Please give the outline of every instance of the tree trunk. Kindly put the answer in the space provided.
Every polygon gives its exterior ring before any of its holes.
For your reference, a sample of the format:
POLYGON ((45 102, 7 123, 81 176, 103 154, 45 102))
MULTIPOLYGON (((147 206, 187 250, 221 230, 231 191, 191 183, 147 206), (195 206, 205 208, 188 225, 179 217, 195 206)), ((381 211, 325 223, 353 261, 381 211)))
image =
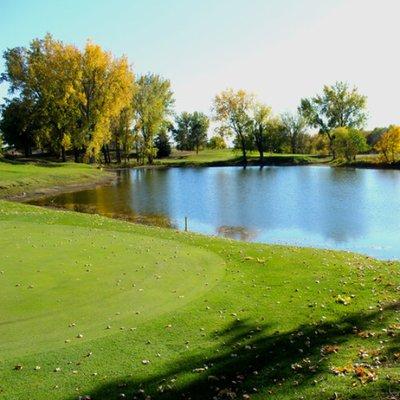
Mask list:
POLYGON ((241 140, 242 153, 243 161, 243 167, 246 168, 248 162, 247 157, 246 145, 245 138, 242 137, 241 140))
POLYGON ((24 151, 25 157, 29 157, 31 154, 32 153, 31 148, 29 141, 29 139, 25 139, 24 144, 24 151))
POLYGON ((105 147, 106 151, 107 159, 107 164, 111 164, 111 162, 110 149, 108 143, 105 147))
POLYGON ((65 147, 63 146, 61 146, 61 154, 62 162, 66 162, 66 154, 65 147))
POLYGON ((121 164, 121 150, 119 140, 117 137, 115 142, 116 158, 116 162, 119 164, 121 164))
POLYGON ((292 154, 296 154, 296 144, 294 139, 292 139, 291 142, 291 148, 292 154))
POLYGON ((101 150, 103 154, 104 159, 104 163, 107 164, 108 164, 108 160, 106 150, 104 145, 103 145, 101 150))
POLYGON ((259 149, 260 157, 260 168, 263 168, 264 164, 264 152, 262 148, 259 149))
POLYGON ((334 146, 334 137, 332 137, 329 133, 327 134, 329 141, 329 148, 332 155, 332 160, 335 160, 336 158, 336 152, 334 146))

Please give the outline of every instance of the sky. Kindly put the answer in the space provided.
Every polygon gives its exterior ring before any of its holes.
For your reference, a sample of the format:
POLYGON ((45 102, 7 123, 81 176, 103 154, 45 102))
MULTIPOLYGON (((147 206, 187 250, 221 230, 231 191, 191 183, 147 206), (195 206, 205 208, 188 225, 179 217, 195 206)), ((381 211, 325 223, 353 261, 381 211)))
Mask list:
MULTIPOLYGON (((246 90, 256 94, 261 101, 271 106, 276 113, 295 111, 301 99, 321 92, 323 86, 339 80, 346 81, 368 97, 368 128, 400 123, 400 52, 398 22, 400 14, 400 0, 111 0, 0 0, 0 52, 15 46, 27 46, 33 38, 42 37, 48 32, 58 39, 83 47, 88 38, 118 56, 126 54, 136 74, 151 72, 157 73, 171 80, 176 100, 175 107, 177 112, 198 110, 209 114, 213 98, 219 92, 229 87, 246 90)), ((7 96, 7 88, 4 83, 0 87, 0 98, 7 96)), ((4 72, 4 63, 0 60, 0 72, 4 72)))

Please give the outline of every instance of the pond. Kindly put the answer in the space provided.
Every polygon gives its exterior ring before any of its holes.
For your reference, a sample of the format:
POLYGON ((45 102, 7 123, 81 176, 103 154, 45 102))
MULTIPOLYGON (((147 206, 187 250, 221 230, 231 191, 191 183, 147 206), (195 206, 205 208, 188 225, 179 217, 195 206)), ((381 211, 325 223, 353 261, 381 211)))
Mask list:
POLYGON ((183 229, 186 216, 188 220, 188 229, 192 231, 250 241, 349 250, 384 259, 400 259, 400 171, 325 167, 321 166, 288 167, 249 167, 245 169, 236 167, 145 169, 135 169, 120 171, 118 181, 113 185, 37 200, 35 204, 57 206, 79 211, 92 212, 114 217, 120 217, 139 222, 183 229))

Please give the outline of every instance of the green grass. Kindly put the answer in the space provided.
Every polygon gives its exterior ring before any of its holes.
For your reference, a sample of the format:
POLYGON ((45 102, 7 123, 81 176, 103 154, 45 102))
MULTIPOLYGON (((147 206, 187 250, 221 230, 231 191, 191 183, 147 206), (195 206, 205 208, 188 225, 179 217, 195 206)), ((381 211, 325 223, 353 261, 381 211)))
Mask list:
POLYGON ((249 395, 251 399, 399 399, 400 363, 400 312, 400 263, 379 262, 370 258, 349 253, 245 243, 126 223, 97 216, 50 210, 0 200, 0 398, 9 400, 30 399, 75 399, 86 394, 93 399, 118 399, 122 392, 130 399, 241 399, 249 395), (349 367, 344 376, 334 375, 332 368, 349 367), (358 374, 369 371, 371 382, 362 383, 358 374), (363 364, 357 371, 355 364, 363 364))
MULTIPOLYGON (((170 157, 159 160, 155 160, 155 163, 159 165, 174 166, 231 166, 240 165, 242 162, 242 157, 240 151, 229 149, 217 150, 205 149, 196 154, 195 152, 181 151, 174 151, 170 157)), ((287 165, 308 164, 318 162, 318 159, 312 156, 307 155, 277 154, 273 154, 265 153, 265 165, 271 165, 275 164, 282 165, 287 165)), ((259 165, 259 156, 258 152, 252 151, 248 153, 248 161, 249 165, 259 165)))
POLYGON ((0 161, 0 198, 19 195, 23 192, 29 193, 59 186, 66 187, 64 186, 82 185, 90 183, 100 182, 110 178, 108 173, 89 165, 71 163, 37 162, 25 163, 0 161))

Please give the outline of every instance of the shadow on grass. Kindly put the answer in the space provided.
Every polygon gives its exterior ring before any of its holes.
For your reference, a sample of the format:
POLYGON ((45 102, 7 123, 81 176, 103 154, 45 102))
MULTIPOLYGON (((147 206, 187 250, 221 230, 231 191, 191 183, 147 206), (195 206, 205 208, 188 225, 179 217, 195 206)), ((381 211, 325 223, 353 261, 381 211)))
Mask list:
POLYGON ((0 159, 0 161, 6 163, 14 165, 21 165, 32 164, 45 167, 60 167, 66 164, 66 163, 59 160, 58 158, 46 155, 42 156, 38 156, 26 158, 25 157, 5 156, 0 159))
MULTIPOLYGON (((400 302, 385 306, 381 311, 352 314, 335 321, 301 326, 291 332, 267 334, 268 325, 260 326, 247 321, 237 321, 229 325, 222 331, 215 333, 215 339, 224 341, 224 345, 214 349, 208 359, 201 355, 188 356, 166 366, 165 373, 149 376, 144 379, 126 377, 104 384, 89 394, 92 400, 125 398, 130 399, 204 399, 249 399, 255 392, 287 394, 287 398, 300 398, 301 391, 326 379, 324 373, 331 374, 330 367, 332 354, 353 336, 372 329, 380 329, 387 319, 400 309, 400 302)), ((343 394, 334 393, 335 387, 329 392, 318 393, 320 399, 375 399, 398 399, 391 383, 382 378, 376 382, 361 385, 353 373, 348 373, 357 384, 357 388, 343 394)), ((393 349, 399 347, 399 335, 387 336, 389 352, 381 356, 390 365, 393 349)), ((372 359, 364 361, 373 363, 372 359)))

